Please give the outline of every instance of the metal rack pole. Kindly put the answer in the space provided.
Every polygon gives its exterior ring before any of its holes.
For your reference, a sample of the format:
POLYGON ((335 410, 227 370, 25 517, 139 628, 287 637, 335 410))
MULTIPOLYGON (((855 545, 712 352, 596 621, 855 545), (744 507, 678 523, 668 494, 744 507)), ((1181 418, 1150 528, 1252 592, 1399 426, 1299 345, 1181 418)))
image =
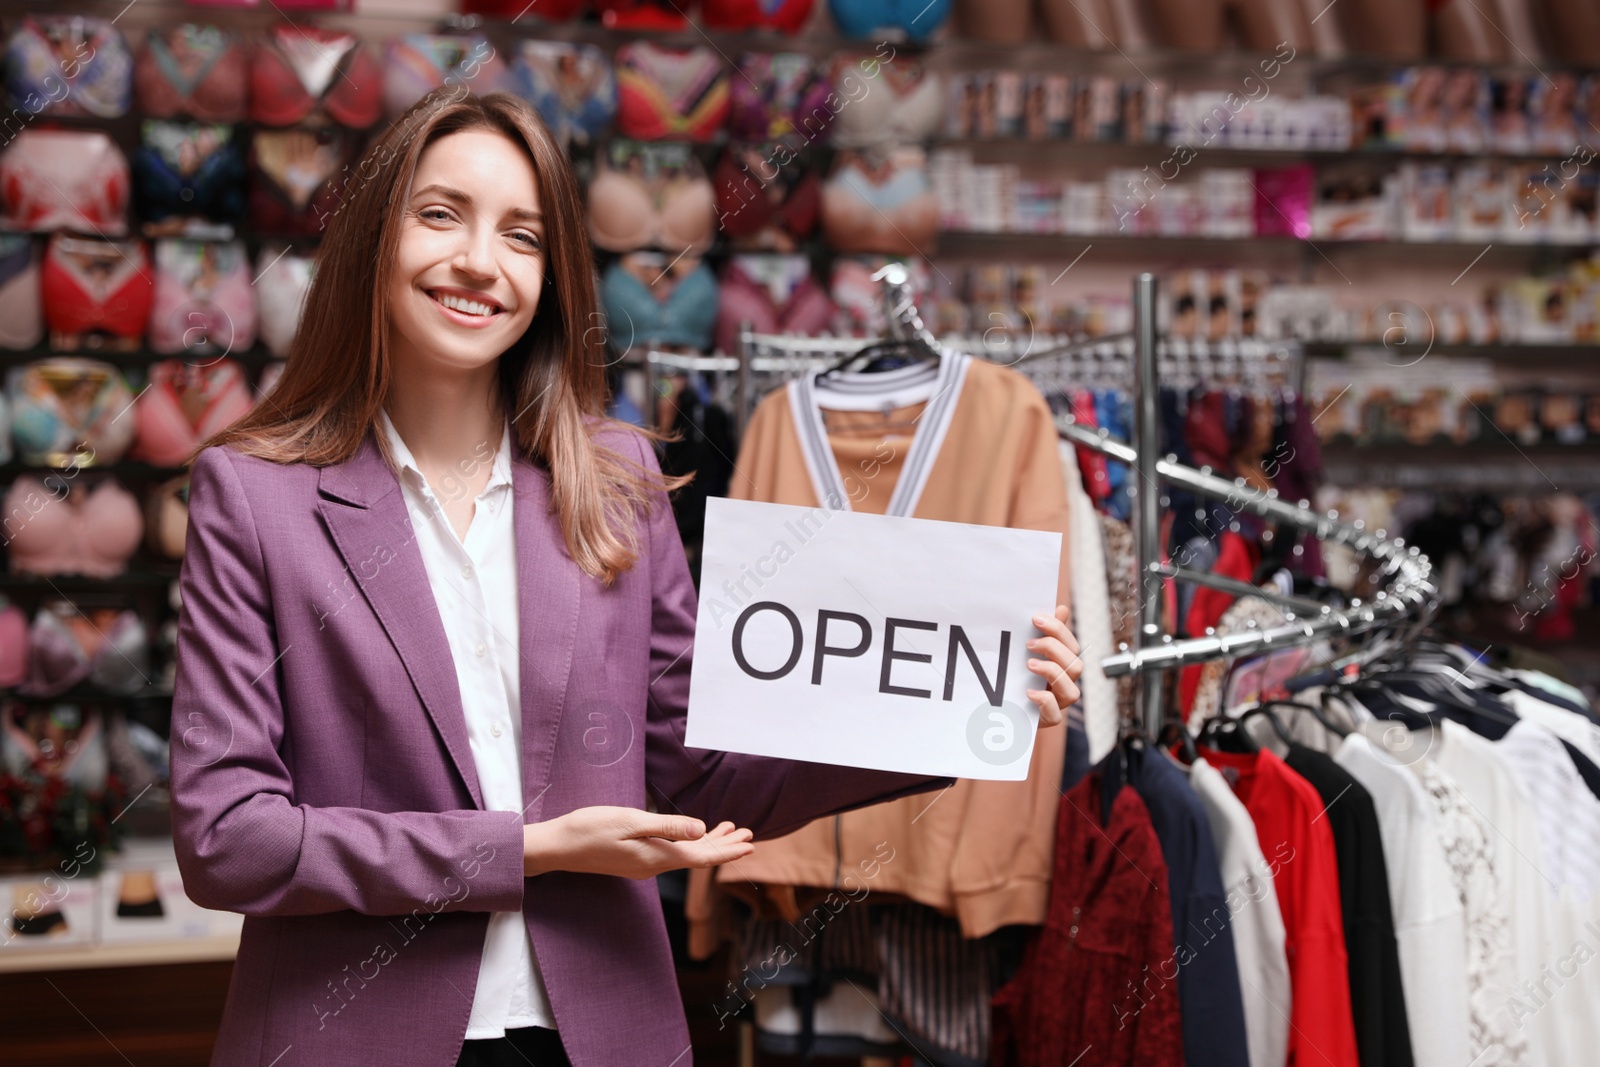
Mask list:
MULTIPOLYGON (((1164 595, 1164 580, 1158 568, 1161 562, 1160 524, 1161 493, 1157 467, 1160 446, 1159 385, 1157 366, 1157 330, 1158 280, 1152 272, 1142 272, 1134 278, 1132 300, 1135 334, 1134 416, 1136 509, 1135 551, 1139 578, 1139 620, 1137 642, 1141 649, 1161 644, 1161 618, 1164 595)), ((1159 671, 1141 672, 1137 705, 1146 734, 1154 739, 1163 725, 1163 674, 1159 671)))

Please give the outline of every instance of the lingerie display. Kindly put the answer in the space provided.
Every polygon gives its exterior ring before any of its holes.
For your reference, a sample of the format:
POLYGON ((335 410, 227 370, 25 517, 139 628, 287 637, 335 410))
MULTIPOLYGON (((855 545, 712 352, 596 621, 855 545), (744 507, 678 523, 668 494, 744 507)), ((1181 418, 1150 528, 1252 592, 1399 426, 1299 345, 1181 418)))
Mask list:
POLYGON ((747 324, 753 332, 794 336, 816 336, 832 330, 837 312, 826 291, 813 279, 809 260, 803 256, 758 256, 734 255, 721 275, 715 334, 716 348, 723 352, 739 351, 739 329, 747 324))
POLYGON ((28 128, 15 135, 0 157, 0 219, 7 229, 25 231, 73 230, 111 236, 126 234, 130 186, 129 164, 113 140, 103 132, 28 128))
POLYGON ((258 319, 258 334, 270 352, 281 359, 287 357, 298 326, 314 269, 313 256, 284 245, 268 243, 263 245, 257 260, 254 284, 258 319))
POLYGON ((408 33, 393 38, 387 46, 383 69, 383 89, 385 110, 390 119, 399 116, 429 92, 444 85, 459 85, 479 95, 512 89, 510 72, 486 37, 477 34, 457 36, 408 33))
POLYGON ((913 43, 925 42, 946 23, 953 6, 953 0, 835 0, 829 0, 828 8, 834 22, 845 36, 860 39, 881 39, 890 34, 901 34, 913 43))
POLYGON ((143 517, 138 500, 111 477, 92 481, 85 475, 69 483, 58 477, 46 481, 31 475, 18 476, 3 498, 8 518, 10 570, 49 577, 71 575, 108 579, 122 574, 144 538, 143 517))
POLYGON ((189 478, 186 474, 163 483, 146 498, 144 519, 146 547, 156 556, 170 560, 181 560, 185 551, 188 517, 189 478))
POLYGON ((920 148, 901 146, 883 158, 856 152, 841 152, 822 190, 822 229, 830 247, 839 252, 929 256, 934 250, 938 234, 939 204, 926 170, 926 157, 920 148))
POLYGON ((126 113, 130 105, 133 62, 126 40, 110 20, 77 16, 32 16, 26 16, 8 40, 5 55, 6 84, 12 105, 31 114, 116 118, 126 113))
POLYGON ((149 336, 150 349, 162 354, 186 353, 195 356, 248 351, 255 343, 257 316, 254 283, 245 246, 238 242, 203 242, 174 239, 157 242, 155 256, 155 281, 149 336))
POLYGON ((202 123, 236 123, 245 120, 248 108, 250 80, 250 56, 244 44, 232 34, 215 26, 187 23, 150 32, 135 63, 133 76, 137 107, 147 117, 159 119, 187 118, 202 123))
POLYGON ((596 246, 607 251, 624 252, 648 249, 678 253, 702 253, 710 248, 715 238, 715 195, 700 163, 686 145, 633 143, 614 140, 599 161, 588 189, 590 236, 596 246))
POLYGON ((312 130, 292 129, 288 130, 259 130, 254 134, 250 155, 248 213, 251 226, 261 233, 278 236, 310 236, 320 234, 341 205, 347 169, 356 163, 357 142, 347 133, 331 129, 312 130))
POLYGON ((946 105, 946 88, 940 76, 915 59, 900 56, 893 62, 882 62, 872 57, 843 56, 833 63, 832 82, 836 95, 850 103, 839 107, 833 119, 831 142, 841 148, 884 146, 921 143, 934 135, 943 127, 946 105))
POLYGON ((149 384, 140 394, 134 407, 136 438, 130 455, 159 467, 183 467, 203 441, 236 421, 254 406, 255 400, 242 367, 232 360, 222 360, 203 366, 181 360, 166 360, 149 368, 149 384))
POLYGON ((130 695, 149 683, 149 640, 144 626, 136 611, 99 609, 85 614, 66 602, 56 602, 39 610, 27 634, 28 672, 18 691, 29 697, 58 697, 77 686, 87 684, 110 695, 130 695))
MULTIPOLYGON (((37 345, 43 337, 44 328, 40 296, 40 266, 38 253, 32 241, 25 235, 0 234, 0 347, 13 350, 27 350, 37 345)), ((9 449, 9 439, 0 448, 9 449)))
POLYGON ((592 45, 536 40, 520 40, 512 53, 511 68, 512 90, 534 105, 547 126, 563 145, 585 145, 595 142, 611 123, 617 111, 617 87, 611 63, 604 51, 592 45))
POLYGON ((26 464, 61 467, 69 465, 84 466, 113 464, 126 453, 133 437, 133 420, 122 418, 134 400, 120 371, 110 364, 77 357, 53 357, 12 368, 6 385, 12 414, 12 435, 18 456, 26 464))
POLYGON ((46 246, 39 284, 43 316, 55 348, 63 350, 98 347, 126 350, 135 349, 145 334, 152 308, 154 282, 149 253, 143 242, 99 240, 57 234, 46 246))
POLYGON ((19 608, 0 595, 0 689, 8 689, 19 685, 27 676, 28 625, 26 614, 19 608))
POLYGON ((745 53, 739 58, 736 74, 732 79, 728 132, 736 140, 759 142, 784 138, 793 133, 802 134, 807 142, 825 141, 835 112, 843 103, 833 93, 826 70, 807 55, 800 53, 745 53))
POLYGON ((605 271, 601 281, 600 294, 610 344, 619 352, 654 346, 685 349, 708 349, 717 320, 718 288, 715 277, 707 265, 687 255, 674 262, 662 253, 634 252, 623 256, 605 271))
POLYGON ((616 126, 619 135, 642 140, 682 140, 702 142, 711 140, 725 127, 731 104, 729 74, 720 55, 709 47, 673 48, 636 40, 620 47, 616 54, 616 76, 618 99, 616 126))
MULTIPOLYGON (((76 705, 56 704, 28 709, 14 705, 0 712, 0 766, 10 775, 20 775, 34 768, 43 775, 90 790, 104 788, 109 768, 103 717, 97 710, 84 711, 76 705)), ((23 925, 23 918, 40 919, 46 917, 33 915, 37 904, 22 909, 12 924, 18 934, 42 934, 45 930, 23 925)), ((60 911, 48 913, 52 919, 61 920, 60 911)))
POLYGON ((249 119, 264 126, 292 126, 322 114, 335 123, 358 130, 374 125, 383 115, 384 68, 355 34, 300 23, 276 26, 258 40, 252 58, 250 76, 249 119))
POLYGON ((742 32, 756 30, 772 30, 788 34, 799 33, 813 12, 813 0, 701 0, 700 9, 701 19, 708 28, 728 32, 742 32))
POLYGON ((246 154, 235 128, 227 125, 204 125, 150 120, 142 123, 140 147, 132 159, 135 202, 146 236, 174 236, 198 230, 195 236, 227 236, 244 218, 246 207, 246 154))
POLYGON ((719 226, 736 248, 795 252, 816 228, 822 213, 822 182, 814 169, 796 164, 781 169, 771 164, 772 154, 765 145, 730 145, 713 168, 719 226))

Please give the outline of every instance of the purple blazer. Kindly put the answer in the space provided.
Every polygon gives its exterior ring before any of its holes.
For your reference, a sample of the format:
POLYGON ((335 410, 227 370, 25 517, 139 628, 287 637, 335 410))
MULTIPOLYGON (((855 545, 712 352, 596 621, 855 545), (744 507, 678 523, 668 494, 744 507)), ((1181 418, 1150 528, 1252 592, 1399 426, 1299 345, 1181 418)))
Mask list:
MULTIPOLYGON (((785 833, 821 815, 943 785, 943 780, 695 750, 683 744, 697 598, 665 498, 639 523, 639 562, 608 588, 580 571, 566 553, 545 470, 519 457, 513 463, 520 605, 523 814, 483 810, 452 661, 396 476, 369 435, 350 461, 322 468, 276 464, 219 447, 205 450, 194 463, 173 703, 172 792, 176 849, 186 889, 199 904, 247 916, 212 1063, 264 1067, 363 1063, 452 1067, 462 1049, 490 911, 522 910, 563 1041, 575 1067, 687 1067, 693 1057, 655 882, 556 871, 529 879, 522 875, 522 825, 590 805, 646 806, 751 827, 760 837, 785 833)), ((636 435, 613 429, 609 444, 655 469, 654 452, 636 435)))

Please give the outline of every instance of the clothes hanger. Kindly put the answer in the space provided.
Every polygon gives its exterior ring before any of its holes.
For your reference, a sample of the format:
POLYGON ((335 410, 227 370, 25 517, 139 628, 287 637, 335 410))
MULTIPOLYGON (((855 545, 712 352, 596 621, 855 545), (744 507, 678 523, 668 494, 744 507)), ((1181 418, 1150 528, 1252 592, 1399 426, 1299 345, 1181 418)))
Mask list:
POLYGON ((1248 732, 1241 729, 1238 720, 1219 715, 1208 719, 1203 725, 1196 744, 1211 747, 1219 751, 1252 755, 1260 752, 1260 745, 1248 732))
POLYGON ((1169 750, 1176 744, 1180 758, 1186 765, 1192 765, 1199 757, 1193 736, 1182 722, 1174 720, 1167 723, 1163 728, 1158 740, 1161 747, 1169 750))

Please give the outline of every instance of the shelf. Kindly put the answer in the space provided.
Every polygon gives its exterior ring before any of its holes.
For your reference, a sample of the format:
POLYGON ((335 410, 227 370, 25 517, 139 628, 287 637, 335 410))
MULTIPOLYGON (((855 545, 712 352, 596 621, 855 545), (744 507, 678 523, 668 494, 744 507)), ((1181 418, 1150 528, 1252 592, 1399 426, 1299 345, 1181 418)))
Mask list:
POLYGON ((0 485, 7 484, 19 477, 32 474, 43 478, 69 470, 75 472, 68 477, 74 478, 81 474, 109 474, 122 479, 169 479, 186 473, 188 468, 158 466, 137 461, 119 461, 114 463, 74 467, 68 464, 53 466, 14 461, 0 465, 0 485))
POLYGON ((1518 261, 1546 256, 1568 258, 1584 256, 1597 246, 1592 242, 1577 244, 1508 244, 1484 240, 1424 242, 1339 240, 1326 238, 1304 239, 1284 236, 1225 237, 1104 234, 1052 234, 1013 232, 984 233, 965 231, 942 231, 938 236, 937 255, 992 256, 1018 254, 1075 256, 1090 244, 1130 255, 1183 254, 1232 254, 1236 252, 1298 254, 1402 256, 1411 259, 1428 257, 1465 257, 1463 264, 1481 252, 1485 259, 1508 258, 1518 261))
POLYGON ((1600 442, 1568 446, 1555 445, 1515 446, 1501 438, 1494 441, 1460 445, 1325 445, 1321 451, 1326 484, 1344 487, 1364 486, 1442 491, 1546 494, 1555 492, 1584 493, 1600 490, 1600 442))
MULTIPOLYGON (((1437 344, 1425 347, 1428 356, 1487 359, 1525 364, 1530 362, 1570 364, 1580 362, 1593 363, 1600 368, 1600 343, 1573 343, 1540 344, 1526 343, 1484 344, 1473 343, 1437 344)), ((1301 342, 1304 354, 1311 358, 1337 358, 1354 349, 1389 351, 1381 341, 1375 340, 1301 342)))
POLYGON ((231 935, 155 942, 84 945, 50 949, 24 949, 16 948, 0 950, 0 973, 115 967, 230 960, 236 957, 240 940, 238 932, 231 935))
MULTIPOLYGON (((978 164, 1021 163, 1082 164, 1095 167, 1152 165, 1171 156, 1177 146, 1166 142, 1088 141, 1070 139, 974 138, 935 138, 929 145, 930 150, 952 149, 970 152, 978 164)), ((1524 155, 1418 152, 1395 148, 1371 148, 1327 149, 1188 144, 1196 158, 1184 167, 1235 166, 1283 167, 1297 163, 1367 162, 1392 166, 1407 162, 1430 163, 1493 163, 1506 165, 1547 163, 1566 159, 1570 153, 1524 155)))
POLYGON ((113 578, 95 578, 77 575, 43 576, 24 573, 0 572, 0 591, 27 591, 45 593, 56 592, 64 595, 75 593, 110 592, 125 589, 144 589, 164 587, 177 580, 176 570, 171 575, 143 569, 131 569, 113 578))
POLYGON ((159 362, 177 359, 205 367, 225 359, 236 362, 248 369, 255 369, 283 359, 260 345, 239 352, 208 354, 160 353, 144 348, 128 351, 108 351, 97 349, 59 350, 42 345, 27 349, 0 349, 0 366, 24 363, 53 358, 84 358, 107 363, 127 369, 144 367, 159 362))

